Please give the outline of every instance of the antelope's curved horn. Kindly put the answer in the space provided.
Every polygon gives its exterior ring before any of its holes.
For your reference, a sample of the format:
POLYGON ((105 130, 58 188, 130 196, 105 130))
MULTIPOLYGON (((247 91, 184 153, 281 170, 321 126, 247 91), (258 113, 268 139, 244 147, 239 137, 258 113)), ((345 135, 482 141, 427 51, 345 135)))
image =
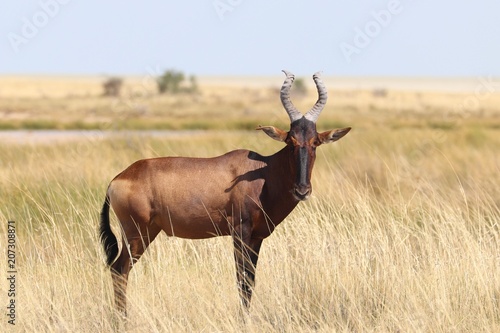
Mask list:
POLYGON ((311 121, 316 122, 325 105, 327 101, 327 90, 323 82, 320 77, 320 72, 316 72, 313 76, 313 80, 314 80, 317 88, 318 94, 318 100, 312 108, 305 116, 305 118, 311 121))
POLYGON ((290 89, 295 78, 294 74, 291 73, 285 70, 282 71, 286 74, 286 78, 283 84, 281 89, 280 94, 281 101, 292 123, 293 122, 304 117, 294 106, 290 99, 290 89))

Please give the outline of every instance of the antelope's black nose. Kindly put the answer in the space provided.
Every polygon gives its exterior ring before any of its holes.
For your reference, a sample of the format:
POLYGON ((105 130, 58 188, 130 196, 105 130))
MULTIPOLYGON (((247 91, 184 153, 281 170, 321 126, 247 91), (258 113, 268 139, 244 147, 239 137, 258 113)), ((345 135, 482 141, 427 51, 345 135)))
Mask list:
POLYGON ((293 194, 295 197, 297 199, 301 201, 307 200, 310 197, 311 193, 311 186, 306 185, 303 185, 299 186, 295 186, 293 193, 293 194))

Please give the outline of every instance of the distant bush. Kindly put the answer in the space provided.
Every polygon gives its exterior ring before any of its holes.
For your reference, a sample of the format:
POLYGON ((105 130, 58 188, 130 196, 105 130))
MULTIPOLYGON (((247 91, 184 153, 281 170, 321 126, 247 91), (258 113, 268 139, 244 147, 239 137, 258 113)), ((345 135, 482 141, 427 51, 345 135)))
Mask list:
POLYGON ((188 88, 190 92, 194 92, 193 93, 198 91, 198 86, 196 77, 194 75, 190 75, 189 79, 190 83, 190 87, 188 88))
POLYGON ((383 98, 387 97, 387 95, 388 93, 386 89, 382 88, 375 88, 374 90, 373 88, 372 95, 375 97, 383 98))
POLYGON ((296 94, 295 95, 300 97, 302 96, 305 96, 307 93, 307 88, 305 82, 306 81, 302 78, 297 78, 294 82, 292 87, 292 91, 296 94))
POLYGON ((196 78, 194 75, 189 76, 189 85, 183 85, 185 80, 185 76, 183 72, 175 70, 166 70, 162 76, 158 77, 157 81, 158 89, 159 93, 170 93, 174 94, 182 92, 196 92, 198 88, 196 78))
POLYGON ((104 95, 107 96, 111 96, 115 97, 120 95, 121 90, 123 83, 123 79, 116 77, 111 77, 103 83, 104 95))

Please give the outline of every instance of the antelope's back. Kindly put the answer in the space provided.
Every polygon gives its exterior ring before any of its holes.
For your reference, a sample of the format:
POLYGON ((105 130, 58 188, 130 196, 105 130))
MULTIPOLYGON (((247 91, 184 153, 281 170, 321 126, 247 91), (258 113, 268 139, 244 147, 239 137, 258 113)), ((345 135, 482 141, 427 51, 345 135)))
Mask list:
POLYGON ((234 217, 247 214, 249 209, 258 208, 261 193, 264 182, 262 170, 263 164, 257 159, 248 157, 257 154, 246 150, 235 150, 218 157, 210 158, 165 157, 140 160, 131 165, 111 181, 108 191, 111 203, 119 219, 129 216, 146 222, 153 221, 161 226, 169 234, 189 238, 203 238, 230 233, 234 217))

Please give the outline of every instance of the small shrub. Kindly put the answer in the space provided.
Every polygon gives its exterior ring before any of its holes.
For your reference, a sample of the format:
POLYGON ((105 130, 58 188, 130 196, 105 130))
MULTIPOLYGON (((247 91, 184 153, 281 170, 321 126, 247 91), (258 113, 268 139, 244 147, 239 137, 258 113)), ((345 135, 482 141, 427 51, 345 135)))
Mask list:
POLYGON ((307 88, 305 82, 303 78, 297 78, 294 82, 292 88, 293 93, 298 97, 302 97, 306 95, 307 93, 307 88))
POLYGON ((160 94, 167 93, 177 94, 182 92, 187 93, 193 93, 198 91, 198 86, 196 78, 193 74, 188 77, 189 84, 185 84, 186 78, 183 72, 175 70, 166 70, 163 75, 157 78, 158 90, 160 94))
POLYGON ((115 97, 120 95, 121 90, 123 83, 123 79, 116 77, 112 77, 107 80, 103 83, 104 95, 105 96, 110 96, 115 97))
MULTIPOLYGON (((184 73, 179 71, 173 70, 167 70, 164 74, 157 79, 158 89, 159 93, 171 93, 175 94, 182 91, 186 91, 188 89, 183 89, 182 84, 185 79, 184 73)), ((191 83, 193 79, 190 76, 191 83)))
POLYGON ((196 77, 194 75, 190 75, 189 78, 190 86, 187 88, 189 92, 194 93, 198 91, 198 86, 196 77))
POLYGON ((386 89, 382 88, 374 88, 372 92, 373 97, 383 98, 387 97, 388 93, 388 91, 386 89))

